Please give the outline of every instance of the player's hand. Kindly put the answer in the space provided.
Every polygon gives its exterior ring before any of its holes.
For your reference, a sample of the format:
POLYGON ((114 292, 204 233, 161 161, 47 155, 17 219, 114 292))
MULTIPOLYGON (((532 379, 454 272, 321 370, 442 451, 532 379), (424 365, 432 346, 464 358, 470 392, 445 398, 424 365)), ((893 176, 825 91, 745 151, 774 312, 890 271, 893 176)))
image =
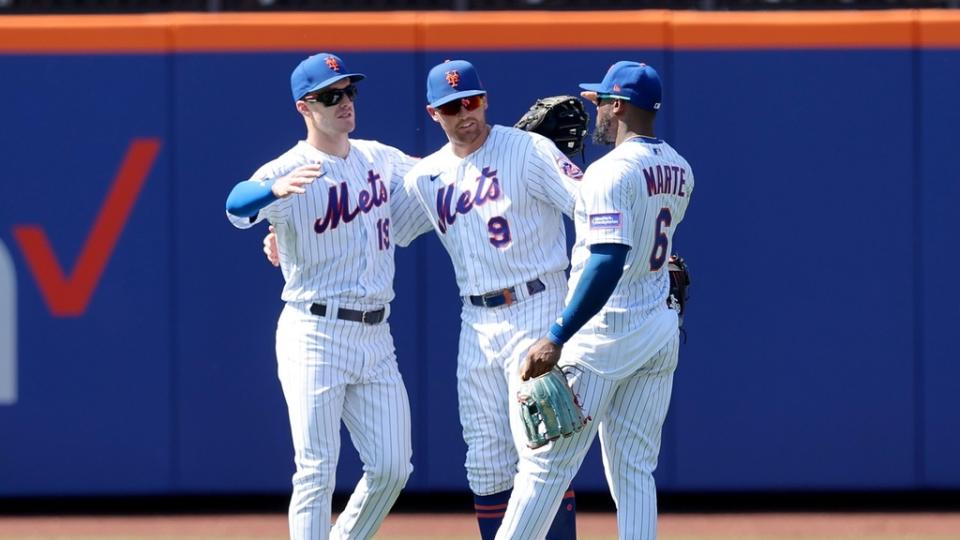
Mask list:
POLYGON ((315 181, 319 176, 321 172, 321 164, 306 164, 295 169, 286 175, 275 180, 272 189, 273 194, 278 198, 283 198, 293 194, 302 194, 306 192, 304 186, 315 181))
POLYGON ((263 251, 269 261, 273 266, 278 267, 279 265, 279 256, 276 233, 274 228, 271 224, 269 227, 269 233, 263 238, 263 251))
POLYGON ((527 356, 521 365, 520 374, 522 380, 527 380, 539 376, 548 372, 555 367, 561 356, 562 346, 554 343, 546 338, 540 338, 528 351, 527 356))

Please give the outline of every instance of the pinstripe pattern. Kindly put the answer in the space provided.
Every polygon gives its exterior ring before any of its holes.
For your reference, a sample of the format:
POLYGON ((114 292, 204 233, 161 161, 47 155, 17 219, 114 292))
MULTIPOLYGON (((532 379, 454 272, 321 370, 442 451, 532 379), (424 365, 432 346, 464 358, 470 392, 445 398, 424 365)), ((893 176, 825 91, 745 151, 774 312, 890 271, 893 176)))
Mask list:
POLYGON ((395 242, 402 247, 433 227, 451 258, 462 297, 515 286, 518 303, 493 309, 464 304, 458 355, 458 387, 461 424, 468 447, 466 467, 469 486, 476 495, 488 495, 510 489, 517 462, 516 444, 522 445, 526 437, 509 407, 512 386, 518 382, 519 363, 532 343, 544 335, 557 315, 567 288, 563 272, 568 264, 562 214, 571 215, 581 173, 546 137, 513 128, 494 126, 481 147, 463 159, 455 155, 450 144, 418 162, 404 178, 403 193, 394 194, 391 207, 400 225, 395 230, 395 242), (538 277, 547 285, 544 292, 530 297, 523 284, 538 277), (509 235, 501 227, 490 228, 500 220, 508 225, 509 235))
POLYGON ((295 540, 368 539, 376 532, 411 474, 411 430, 408 398, 397 365, 389 324, 372 325, 336 319, 339 308, 371 310, 387 307, 393 297, 394 243, 389 239, 390 195, 415 160, 395 149, 373 141, 350 140, 350 151, 346 159, 328 155, 302 141, 286 153, 260 168, 250 181, 279 177, 306 163, 321 163, 321 176, 306 188, 306 193, 277 200, 259 212, 254 221, 227 215, 236 226, 244 229, 265 218, 275 225, 282 271, 286 281, 282 297, 287 302, 276 327, 278 374, 288 407, 296 464, 289 515, 290 537, 295 540), (341 421, 346 425, 364 464, 364 472, 345 508, 331 529, 331 503, 339 454, 341 421), (311 303, 325 303, 327 316, 317 317, 310 312, 311 303))
POLYGON ((611 379, 571 362, 565 351, 560 363, 575 394, 579 396, 585 411, 594 418, 583 431, 567 439, 562 439, 536 450, 523 449, 512 496, 496 539, 543 540, 568 486, 576 474, 599 429, 604 463, 612 495, 617 505, 619 538, 626 540, 647 540, 656 538, 656 493, 653 472, 657 464, 662 426, 666 416, 672 389, 672 378, 677 364, 678 334, 676 330, 673 339, 637 370, 625 378, 611 379))
MULTIPOLYGON (((563 174, 562 163, 570 163, 550 141, 536 134, 501 126, 493 126, 483 146, 465 158, 456 157, 449 144, 417 163, 405 178, 404 185, 408 199, 404 205, 395 207, 398 217, 406 217, 413 212, 412 201, 418 201, 451 257, 461 295, 475 295, 520 284, 545 274, 565 270, 568 265, 565 237, 561 214, 571 215, 579 181, 563 174), (502 227, 491 230, 491 220, 504 219, 510 238, 504 236, 502 227), (438 199, 442 200, 447 194, 449 202, 442 217, 438 199)), ((394 239, 400 246, 405 245, 431 228, 421 218, 394 239)))
POLYGON ((307 303, 287 303, 281 315, 277 330, 278 373, 288 406, 295 451, 296 472, 293 480, 294 492, 290 508, 290 535, 295 539, 356 538, 371 538, 382 522, 412 471, 409 403, 396 363, 392 339, 387 324, 371 325, 313 316, 307 303), (330 532, 331 501, 340 446, 340 424, 341 416, 364 463, 364 473, 346 507, 330 532))
POLYGON ((496 539, 542 540, 563 496, 599 429, 607 480, 618 509, 619 538, 645 540, 656 538, 656 490, 652 474, 658 459, 662 427, 667 412, 678 355, 677 315, 664 304, 669 290, 666 260, 670 253, 673 232, 684 217, 694 182, 690 165, 665 142, 641 137, 627 140, 587 169, 574 214, 577 233, 570 283, 571 295, 576 287, 593 244, 613 243, 631 246, 620 281, 606 305, 563 348, 560 363, 592 422, 580 433, 533 451, 522 447, 514 490, 496 539))
MULTIPOLYGON (((614 356, 590 359, 589 367, 612 377, 620 377, 635 370, 638 363, 646 360, 665 343, 677 325, 675 312, 666 309, 665 300, 669 292, 669 278, 666 260, 670 253, 674 231, 684 217, 694 185, 693 173, 687 161, 665 142, 654 139, 637 138, 626 141, 589 167, 585 174, 574 217, 577 239, 573 249, 570 282, 570 292, 575 289, 590 253, 589 246, 600 243, 616 243, 630 246, 621 279, 606 305, 581 329, 581 333, 593 336, 593 343, 606 343, 638 331, 649 337, 646 348, 627 362, 614 356), (671 180, 668 190, 661 173, 659 193, 649 194, 644 171, 683 171, 683 185, 671 180), (597 224, 590 216, 619 216, 619 226, 597 224), (663 254, 663 264, 657 269, 651 269, 651 256, 663 254), (670 222, 669 226, 658 220, 665 208, 669 212, 670 222)), ((589 349, 590 343, 581 343, 589 349)))
POLYGON ((507 490, 512 486, 518 458, 516 446, 527 440, 517 414, 512 414, 511 403, 519 382, 519 366, 530 346, 547 332, 550 324, 560 311, 565 293, 565 275, 561 272, 541 277, 547 287, 544 292, 521 300, 513 305, 490 309, 467 304, 463 307, 457 371, 460 418, 468 448, 465 466, 471 491, 479 495, 487 495, 507 490))
POLYGON ((374 183, 378 192, 381 182, 386 191, 396 184, 416 161, 398 150, 377 142, 350 139, 351 150, 346 160, 326 154, 302 141, 281 156, 258 169, 252 177, 252 181, 279 177, 304 164, 321 163, 323 176, 306 187, 307 193, 278 200, 260 211, 254 221, 228 215, 232 223, 241 228, 247 228, 266 218, 275 226, 282 270, 286 283, 281 298, 288 302, 314 302, 327 298, 337 298, 362 305, 367 308, 388 303, 393 298, 394 242, 382 249, 377 223, 391 217, 388 201, 365 212, 358 212, 352 222, 343 222, 320 233, 315 230, 316 221, 326 217, 330 204, 331 188, 336 188, 339 195, 345 182, 348 190, 348 210, 356 210, 360 191, 371 192, 370 170, 380 177, 374 183))

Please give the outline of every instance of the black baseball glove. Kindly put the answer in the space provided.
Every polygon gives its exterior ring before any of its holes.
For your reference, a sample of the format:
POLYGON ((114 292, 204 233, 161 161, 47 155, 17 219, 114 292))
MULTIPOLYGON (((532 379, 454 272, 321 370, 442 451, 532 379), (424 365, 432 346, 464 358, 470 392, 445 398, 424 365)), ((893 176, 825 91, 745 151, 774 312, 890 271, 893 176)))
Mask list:
POLYGON ((673 309, 677 310, 680 324, 682 327, 686 304, 689 297, 688 292, 688 288, 691 282, 689 271, 687 266, 683 258, 676 254, 671 254, 668 264, 668 268, 670 281, 670 294, 667 301, 668 305, 673 309))
POLYGON ((579 99, 569 95, 564 95, 538 99, 518 121, 514 127, 539 134, 551 139, 564 154, 571 156, 581 151, 588 128, 589 117, 579 99))

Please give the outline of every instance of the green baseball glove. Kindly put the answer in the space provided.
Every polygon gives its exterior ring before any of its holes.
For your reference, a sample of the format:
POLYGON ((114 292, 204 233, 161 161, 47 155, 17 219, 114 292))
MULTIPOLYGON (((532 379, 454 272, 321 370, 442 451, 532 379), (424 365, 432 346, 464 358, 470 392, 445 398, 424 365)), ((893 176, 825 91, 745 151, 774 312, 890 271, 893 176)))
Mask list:
POLYGON ((549 372, 540 376, 523 382, 518 390, 517 397, 520 404, 520 414, 528 439, 527 446, 535 449, 561 437, 568 437, 580 431, 591 418, 584 416, 581 408, 561 371, 555 368, 549 372))

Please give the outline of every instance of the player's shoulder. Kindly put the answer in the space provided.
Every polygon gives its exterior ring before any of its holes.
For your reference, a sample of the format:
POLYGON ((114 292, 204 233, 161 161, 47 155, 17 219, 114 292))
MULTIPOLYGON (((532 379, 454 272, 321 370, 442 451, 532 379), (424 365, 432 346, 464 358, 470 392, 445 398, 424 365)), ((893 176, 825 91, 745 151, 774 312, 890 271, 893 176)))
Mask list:
POLYGON ((524 145, 533 146, 540 144, 544 141, 548 143, 553 144, 550 140, 537 133, 530 132, 514 127, 499 125, 493 125, 491 129, 491 137, 495 137, 497 144, 524 145))
POLYGON ((405 181, 416 182, 417 178, 426 176, 430 176, 434 177, 448 167, 449 156, 452 155, 446 145, 444 147, 416 161, 405 175, 405 181))
POLYGON ((299 142, 278 156, 260 166, 251 177, 252 180, 259 180, 281 176, 308 162, 308 158, 304 150, 304 141, 299 142))
POLYGON ((351 148, 373 159, 377 160, 384 159, 394 159, 400 157, 409 157, 402 151, 397 148, 375 140, 359 139, 350 139, 351 148))
POLYGON ((620 145, 589 165, 584 173, 584 184, 596 184, 600 182, 614 182, 621 181, 624 177, 628 177, 636 162, 631 153, 619 151, 623 145, 620 145))

